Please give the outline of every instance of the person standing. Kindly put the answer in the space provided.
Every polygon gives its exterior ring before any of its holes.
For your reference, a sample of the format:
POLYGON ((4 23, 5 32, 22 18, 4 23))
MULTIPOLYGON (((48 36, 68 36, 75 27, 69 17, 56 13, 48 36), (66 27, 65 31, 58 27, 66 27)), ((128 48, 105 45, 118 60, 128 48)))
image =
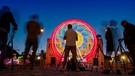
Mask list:
POLYGON ((77 39, 78 41, 78 36, 76 32, 76 30, 75 32, 72 28, 72 25, 70 24, 68 24, 67 28, 68 26, 68 29, 65 33, 63 39, 66 40, 66 45, 64 51, 65 55, 64 56, 64 60, 63 64, 62 71, 64 71, 66 63, 67 63, 67 59, 69 55, 70 50, 72 54, 72 57, 76 65, 76 71, 79 71, 77 57, 76 59, 77 56, 76 47, 77 49, 76 44, 77 39))
POLYGON ((46 54, 43 49, 42 51, 41 49, 41 53, 39 54, 40 58, 40 65, 44 67, 45 65, 46 54))
POLYGON ((121 26, 125 27, 124 28, 123 34, 124 36, 124 41, 125 45, 127 48, 131 56, 133 63, 133 67, 134 67, 132 72, 128 73, 131 75, 135 75, 135 25, 134 25, 130 23, 125 20, 121 21, 121 26))
POLYGON ((24 66, 26 64, 25 60, 26 60, 28 54, 32 47, 32 54, 30 60, 30 69, 33 69, 35 60, 36 53, 38 46, 38 42, 39 36, 41 33, 40 29, 41 31, 41 26, 39 22, 37 21, 39 17, 38 14, 33 14, 35 15, 32 15, 31 19, 32 17, 32 19, 26 23, 27 38, 26 41, 25 45, 24 58, 24 66))
MULTIPOLYGON (((107 48, 106 52, 107 50, 107 56, 109 56, 109 60, 108 61, 110 60, 111 56, 115 56, 116 57, 117 47, 118 49, 118 43, 119 45, 118 41, 121 37, 121 33, 119 28, 117 26, 117 21, 115 20, 110 20, 106 31, 106 37, 105 35, 107 45, 106 50, 107 48), (114 51, 114 55, 113 53, 114 51)), ((120 69, 119 59, 120 58, 115 58, 116 62, 116 66, 117 72, 115 73, 120 74, 121 74, 120 69)), ((109 63, 110 65, 110 62, 109 63)))
POLYGON ((106 43, 106 55, 111 57, 112 53, 114 50, 114 40, 112 32, 109 26, 108 28, 107 26, 105 35, 106 43))
POLYGON ((10 31, 10 25, 11 23, 13 27, 13 31, 16 31, 18 29, 18 25, 16 23, 12 13, 10 10, 11 9, 7 6, 2 6, 2 9, 0 11, 0 56, 1 54, 0 63, 0 69, 2 69, 6 68, 3 62, 3 61, 5 58, 6 53, 5 50, 6 52, 6 47, 8 38, 8 34, 10 31))
POLYGON ((106 53, 105 57, 104 68, 105 68, 104 73, 107 74, 111 72, 108 70, 112 69, 110 68, 111 66, 110 65, 110 61, 112 53, 114 50, 114 41, 112 32, 109 26, 108 28, 107 26, 105 35, 106 43, 106 53))

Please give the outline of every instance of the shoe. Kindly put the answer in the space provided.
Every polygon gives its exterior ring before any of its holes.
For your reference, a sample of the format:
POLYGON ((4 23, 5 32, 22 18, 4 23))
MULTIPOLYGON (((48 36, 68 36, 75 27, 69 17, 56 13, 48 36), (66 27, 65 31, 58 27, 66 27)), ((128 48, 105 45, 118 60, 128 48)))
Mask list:
POLYGON ((66 70, 62 68, 62 69, 59 70, 62 72, 66 71, 66 70))
MULTIPOLYGON (((0 69, 9 69, 5 65, 2 65, 2 67, 0 67, 0 69)), ((1 66, 1 65, 0 65, 1 66)))
POLYGON ((121 75, 122 74, 120 70, 116 70, 116 74, 121 75))
POLYGON ((34 66, 30 66, 30 70, 34 70, 34 66))
POLYGON ((110 74, 110 70, 105 69, 103 72, 105 74, 110 74))
POLYGON ((0 71, 4 70, 0 68, 0 71))
POLYGON ((30 70, 34 70, 33 67, 30 67, 30 70))
POLYGON ((134 71, 127 73, 130 75, 135 75, 135 70, 132 70, 134 71))
POLYGON ((34 70, 34 64, 30 64, 28 65, 30 68, 30 70, 34 70))
POLYGON ((8 69, 10 68, 4 67, 1 69, 8 69))
POLYGON ((76 72, 80 72, 80 70, 78 69, 76 69, 76 72))
POLYGON ((4 63, 0 61, 0 69, 8 69, 4 63))

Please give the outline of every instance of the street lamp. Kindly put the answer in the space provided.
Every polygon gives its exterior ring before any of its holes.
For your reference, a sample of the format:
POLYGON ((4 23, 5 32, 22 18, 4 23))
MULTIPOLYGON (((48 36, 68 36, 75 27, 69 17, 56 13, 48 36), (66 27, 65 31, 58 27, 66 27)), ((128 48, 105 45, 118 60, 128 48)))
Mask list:
POLYGON ((125 60, 126 57, 124 55, 120 57, 123 59, 121 60, 125 60))
POLYGON ((39 60, 42 58, 39 56, 36 58, 39 60))
POLYGON ((44 32, 44 29, 42 28, 39 30, 42 32, 44 32))
POLYGON ((126 74, 126 68, 125 65, 126 67, 125 62, 125 58, 127 58, 123 55, 122 54, 121 58, 123 62, 125 74, 126 74))
POLYGON ((33 53, 33 50, 31 50, 31 53, 33 53))

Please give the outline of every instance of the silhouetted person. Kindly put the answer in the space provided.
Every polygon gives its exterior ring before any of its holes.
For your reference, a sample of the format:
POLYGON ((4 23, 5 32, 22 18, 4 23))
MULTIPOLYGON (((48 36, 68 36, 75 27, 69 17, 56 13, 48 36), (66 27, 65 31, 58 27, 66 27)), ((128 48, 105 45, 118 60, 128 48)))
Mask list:
POLYGON ((10 24, 14 25, 13 26, 13 29, 14 31, 17 30, 18 27, 13 16, 12 12, 11 12, 9 7, 7 6, 2 6, 2 9, 0 11, 0 49, 1 53, 0 64, 0 69, 6 68, 5 67, 5 66, 3 62, 3 61, 5 58, 6 45, 7 43, 8 38, 8 34, 10 31, 10 24))
POLYGON ((107 26, 105 35, 106 41, 106 54, 107 56, 111 56, 113 51, 114 51, 114 41, 112 32, 110 28, 108 27, 107 26))
POLYGON ((124 20, 121 22, 121 24, 124 28, 123 34, 124 36, 124 42, 126 46, 129 51, 130 54, 133 61, 133 67, 134 67, 132 72, 128 74, 135 75, 135 26, 132 24, 124 20))
POLYGON ((29 21, 28 21, 26 25, 27 37, 25 45, 24 58, 24 66, 25 64, 26 57, 29 51, 31 51, 31 47, 32 49, 32 53, 30 61, 31 68, 29 69, 33 69, 34 64, 35 60, 35 57, 38 46, 38 38, 41 32, 40 29, 41 31, 41 26, 39 22, 37 21, 39 16, 36 14, 34 14, 34 16, 33 14, 31 18, 33 18, 29 21))
MULTIPOLYGON (((117 21, 114 20, 110 20, 107 27, 108 27, 106 32, 106 36, 105 36, 107 41, 106 41, 107 42, 107 47, 106 48, 107 48, 107 56, 109 56, 111 58, 111 55, 116 56, 115 54, 116 54, 119 43, 118 41, 121 38, 121 32, 120 32, 120 29, 117 27, 117 21), (115 53, 113 54, 113 52, 115 53)), ((118 58, 115 58, 115 61, 116 61, 116 69, 117 69, 117 74, 120 74, 119 70, 120 71, 120 66, 119 66, 119 62, 118 61, 120 60, 118 58)), ((108 61, 110 61, 108 60, 108 61)), ((109 63, 110 63, 110 62, 109 63)))
POLYGON ((105 68, 104 73, 106 74, 110 73, 110 68, 111 70, 110 65, 110 61, 112 53, 114 50, 114 41, 112 32, 109 26, 108 28, 107 26, 105 35, 106 43, 106 53, 104 66, 105 68))
POLYGON ((42 51, 41 49, 41 53, 39 54, 40 56, 40 65, 44 67, 45 65, 46 54, 43 49, 42 51))
POLYGON ((78 36, 76 32, 72 29, 72 25, 70 24, 68 24, 67 28, 68 26, 68 30, 65 32, 63 40, 64 38, 66 41, 66 45, 64 50, 65 54, 64 57, 64 61, 62 69, 62 72, 65 68, 65 66, 67 62, 67 58, 69 55, 70 50, 72 54, 72 57, 76 65, 76 71, 79 71, 77 57, 76 59, 77 56, 76 47, 77 49, 76 44, 77 39, 78 41, 78 36))

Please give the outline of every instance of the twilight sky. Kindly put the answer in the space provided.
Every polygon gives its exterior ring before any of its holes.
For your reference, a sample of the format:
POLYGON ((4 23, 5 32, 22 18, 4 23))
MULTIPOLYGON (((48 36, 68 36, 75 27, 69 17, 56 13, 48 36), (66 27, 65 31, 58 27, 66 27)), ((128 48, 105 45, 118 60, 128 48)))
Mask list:
MULTIPOLYGON (((116 20, 118 22, 117 26, 121 29, 121 32, 123 32, 123 28, 119 25, 122 20, 126 20, 130 22, 131 23, 135 24, 135 0, 0 0, 0 7, 4 5, 8 5, 13 13, 14 16, 19 28, 18 29, 16 32, 14 39, 14 49, 18 51, 20 53, 24 51, 25 46, 26 32, 24 29, 25 23, 29 20, 29 16, 36 13, 37 15, 38 13, 40 17, 39 20, 43 25, 43 26, 45 29, 44 34, 43 32, 40 38, 39 47, 37 53, 39 53, 41 49, 46 50, 46 44, 47 38, 50 38, 53 31, 56 27, 57 25, 66 20, 71 19, 77 18, 78 19, 83 20, 88 23, 93 27, 97 34, 101 34, 101 31, 98 29, 102 28, 100 24, 104 21, 116 20)), ((9 33, 9 37, 10 39, 10 35, 9 33)), ((104 36, 101 37, 104 38, 104 36)))

